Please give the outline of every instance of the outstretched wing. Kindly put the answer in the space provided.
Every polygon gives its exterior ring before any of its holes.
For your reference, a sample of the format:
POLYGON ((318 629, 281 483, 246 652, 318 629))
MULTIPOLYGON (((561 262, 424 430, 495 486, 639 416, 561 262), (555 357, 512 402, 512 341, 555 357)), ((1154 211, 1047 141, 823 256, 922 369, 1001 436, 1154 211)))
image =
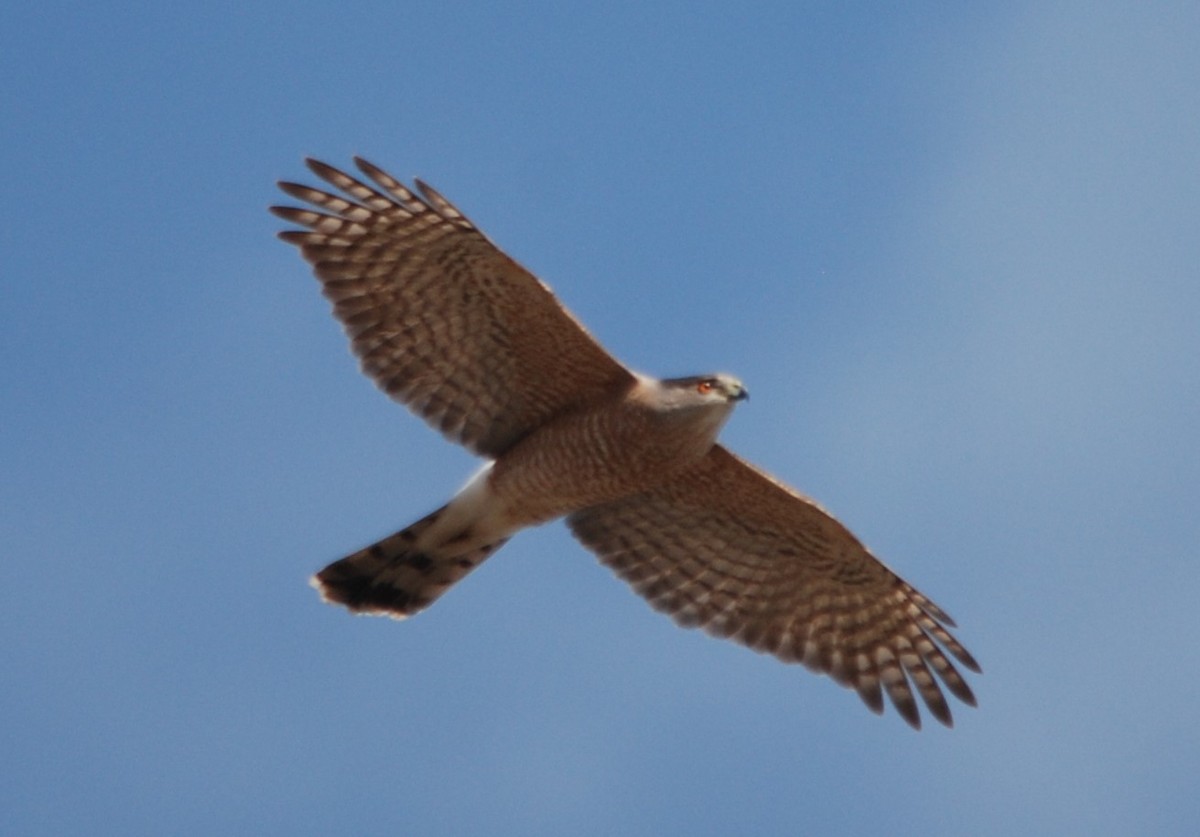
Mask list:
POLYGON ((466 217, 435 191, 418 181, 418 195, 372 164, 355 157, 369 184, 318 161, 307 160, 312 171, 348 197, 293 183, 280 182, 282 191, 319 209, 271 207, 276 215, 309 229, 281 232, 281 239, 297 245, 312 267, 350 339, 364 371, 378 386, 449 437, 480 454, 495 457, 552 416, 611 393, 633 382, 632 374, 603 349, 555 298, 548 287, 491 243, 466 217))
POLYGON ((943 651, 978 673, 978 664, 946 629, 954 623, 940 608, 878 561, 844 526, 812 502, 717 445, 701 462, 658 489, 572 514, 568 520, 573 533, 650 603, 686 626, 697 626, 789 661, 798 661, 856 691, 873 711, 882 712, 884 690, 907 722, 919 729, 919 713, 909 681, 938 720, 949 726, 952 716, 933 673, 962 701, 974 706, 974 694, 943 651))

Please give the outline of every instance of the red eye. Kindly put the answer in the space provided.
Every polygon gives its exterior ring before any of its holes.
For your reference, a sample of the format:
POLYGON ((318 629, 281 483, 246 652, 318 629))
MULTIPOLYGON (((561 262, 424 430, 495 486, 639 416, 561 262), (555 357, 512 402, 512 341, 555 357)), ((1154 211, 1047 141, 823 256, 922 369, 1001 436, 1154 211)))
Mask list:
POLYGON ((696 389, 699 394, 707 394, 713 390, 714 386, 712 381, 705 380, 698 383, 696 389))

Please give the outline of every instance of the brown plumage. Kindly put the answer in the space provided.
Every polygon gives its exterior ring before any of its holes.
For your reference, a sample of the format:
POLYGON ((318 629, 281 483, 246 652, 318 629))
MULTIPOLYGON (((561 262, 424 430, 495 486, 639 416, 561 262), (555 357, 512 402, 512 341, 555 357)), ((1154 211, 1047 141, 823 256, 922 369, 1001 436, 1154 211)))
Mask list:
POLYGON ((309 168, 346 196, 285 182, 282 191, 316 208, 272 207, 276 214, 307 229, 280 233, 311 262, 364 370, 382 389, 446 435, 492 461, 438 512, 321 570, 313 581, 325 598, 359 612, 405 617, 425 608, 522 528, 563 516, 577 538, 654 606, 687 624, 829 675, 855 691, 873 711, 882 712, 885 694, 910 725, 921 725, 914 689, 938 721, 950 726, 952 717, 938 682, 970 706, 974 694, 947 656, 976 672, 978 664, 946 629, 954 624, 943 611, 872 556, 849 531, 819 506, 723 449, 715 438, 746 389, 728 374, 660 381, 631 371, 610 356, 535 277, 500 251, 442 196, 418 181, 418 194, 366 161, 355 159, 365 181, 313 160, 309 168))

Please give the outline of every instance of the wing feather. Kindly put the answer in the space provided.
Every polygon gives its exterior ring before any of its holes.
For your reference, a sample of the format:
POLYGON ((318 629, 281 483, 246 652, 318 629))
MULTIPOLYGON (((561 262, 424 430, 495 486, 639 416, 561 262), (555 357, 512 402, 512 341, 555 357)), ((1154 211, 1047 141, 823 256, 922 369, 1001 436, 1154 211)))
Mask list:
POLYGON ((953 624, 947 614, 874 557, 843 525, 811 501, 716 445, 701 462, 655 490, 577 512, 567 519, 574 534, 651 603, 687 626, 697 626, 828 675, 842 685, 855 689, 870 710, 882 712, 884 693, 908 723, 919 728, 920 720, 914 689, 936 719, 949 726, 952 717, 938 681, 965 704, 976 704, 971 690, 945 652, 971 671, 980 671, 977 662, 946 629, 953 624))
POLYGON ((346 331, 364 372, 382 389, 452 439, 483 455, 496 457, 552 416, 597 400, 632 383, 633 375, 601 347, 537 278, 494 246, 452 203, 418 180, 416 193, 378 167, 355 158, 368 183, 319 161, 308 160, 311 170, 343 195, 293 183, 280 183, 281 190, 312 208, 272 206, 274 214, 305 229, 284 231, 279 237, 298 246, 313 268, 346 331))

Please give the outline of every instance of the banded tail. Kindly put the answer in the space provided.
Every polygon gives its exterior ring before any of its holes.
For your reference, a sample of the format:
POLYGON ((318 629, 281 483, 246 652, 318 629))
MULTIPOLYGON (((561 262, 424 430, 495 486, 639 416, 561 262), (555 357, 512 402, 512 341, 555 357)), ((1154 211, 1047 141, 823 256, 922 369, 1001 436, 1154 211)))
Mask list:
POLYGON ((481 545, 472 542, 465 531, 441 542, 425 537, 449 506, 445 506, 400 531, 329 565, 312 577, 311 583, 327 602, 340 604, 357 613, 384 615, 402 620, 424 609, 506 542, 506 537, 481 545))

